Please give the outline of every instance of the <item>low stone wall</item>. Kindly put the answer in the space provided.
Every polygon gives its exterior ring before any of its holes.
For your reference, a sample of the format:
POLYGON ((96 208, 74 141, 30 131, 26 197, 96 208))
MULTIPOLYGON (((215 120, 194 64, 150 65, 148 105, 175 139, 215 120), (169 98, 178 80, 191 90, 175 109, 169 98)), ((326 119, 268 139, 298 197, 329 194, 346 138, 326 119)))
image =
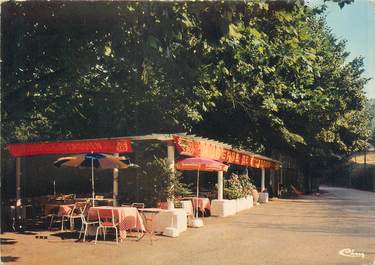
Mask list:
POLYGON ((211 203, 211 216, 215 216, 222 217, 233 215, 243 210, 253 207, 253 200, 252 196, 247 196, 246 198, 242 198, 233 200, 212 200, 211 203))

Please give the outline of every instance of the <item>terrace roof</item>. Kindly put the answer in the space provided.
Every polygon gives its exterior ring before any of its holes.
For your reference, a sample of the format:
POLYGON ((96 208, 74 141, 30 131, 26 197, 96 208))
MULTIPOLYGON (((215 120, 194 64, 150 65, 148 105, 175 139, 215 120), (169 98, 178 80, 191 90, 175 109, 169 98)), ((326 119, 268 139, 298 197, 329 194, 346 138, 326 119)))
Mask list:
POLYGON ((166 142, 174 142, 177 150, 181 155, 194 156, 199 156, 235 164, 259 168, 266 168, 279 169, 281 162, 268 157, 243 150, 235 148, 228 144, 215 140, 184 133, 173 133, 171 134, 152 134, 136 136, 132 136, 107 138, 62 141, 50 142, 30 143, 8 144, 7 147, 12 156, 17 157, 52 154, 71 154, 97 152, 108 153, 129 153, 134 151, 130 142, 139 141, 146 141, 150 140, 166 142))

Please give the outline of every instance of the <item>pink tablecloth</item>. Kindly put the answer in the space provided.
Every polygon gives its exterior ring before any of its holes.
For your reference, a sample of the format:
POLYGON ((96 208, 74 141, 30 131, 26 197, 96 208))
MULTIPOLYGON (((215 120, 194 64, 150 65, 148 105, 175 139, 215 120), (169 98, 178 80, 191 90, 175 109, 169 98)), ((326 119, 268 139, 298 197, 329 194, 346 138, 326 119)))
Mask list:
MULTIPOLYGON (((192 197, 194 198, 189 198, 192 202, 193 203, 193 207, 194 209, 198 206, 199 211, 210 210, 210 202, 208 198, 200 198, 192 197)), ((184 198, 185 201, 188 198, 184 198)))
POLYGON ((91 207, 88 212, 88 220, 95 220, 98 218, 97 211, 99 209, 115 209, 114 213, 116 216, 116 218, 118 214, 119 228, 120 236, 121 240, 126 238, 126 230, 132 229, 136 229, 140 230, 145 231, 145 227, 143 223, 143 220, 138 211, 137 208, 133 207, 119 207, 105 206, 101 206, 99 207, 91 207))
POLYGON ((67 215, 69 215, 74 207, 76 205, 74 204, 46 204, 45 207, 45 215, 46 215, 50 214, 52 210, 58 208, 58 216, 67 215))

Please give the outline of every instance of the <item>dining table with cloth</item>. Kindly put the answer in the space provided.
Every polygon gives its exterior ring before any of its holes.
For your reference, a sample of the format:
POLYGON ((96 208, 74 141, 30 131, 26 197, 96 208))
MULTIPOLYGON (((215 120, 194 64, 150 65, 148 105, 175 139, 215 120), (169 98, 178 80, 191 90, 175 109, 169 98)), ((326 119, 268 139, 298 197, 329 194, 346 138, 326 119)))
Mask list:
MULTIPOLYGON (((126 239, 126 230, 132 229, 136 229, 139 231, 146 231, 145 226, 142 218, 138 211, 138 209, 134 207, 124 207, 104 206, 98 206, 92 207, 88 210, 88 221, 98 220, 98 210, 103 209, 109 210, 113 209, 115 217, 118 218, 119 226, 120 239, 126 239)), ((101 217, 107 217, 101 215, 101 217)), ((110 217, 112 216, 107 216, 110 217)))
POLYGON ((198 212, 199 211, 204 213, 206 209, 207 210, 211 211, 210 210, 211 207, 209 198, 196 197, 193 197, 189 198, 183 198, 183 200, 187 200, 188 199, 192 201, 193 207, 194 209, 198 208, 198 212))

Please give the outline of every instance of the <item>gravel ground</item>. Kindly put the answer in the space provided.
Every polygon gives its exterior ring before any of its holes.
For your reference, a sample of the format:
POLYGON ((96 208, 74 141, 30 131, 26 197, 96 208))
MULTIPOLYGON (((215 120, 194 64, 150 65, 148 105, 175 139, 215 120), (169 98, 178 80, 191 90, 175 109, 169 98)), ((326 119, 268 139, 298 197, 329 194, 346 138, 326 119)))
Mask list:
POLYGON ((46 265, 85 264, 93 265, 112 264, 125 265, 129 264, 152 265, 200 264, 205 265, 217 264, 276 265, 307 265, 311 264, 328 265, 375 265, 375 193, 339 188, 323 187, 321 196, 301 196, 295 199, 278 199, 242 212, 235 216, 223 218, 204 218, 205 227, 196 229, 190 228, 177 238, 158 237, 152 246, 147 238, 137 242, 133 236, 118 245, 112 242, 102 242, 95 245, 91 242, 77 242, 72 238, 61 239, 56 233, 40 232, 36 235, 48 235, 48 240, 35 239, 35 234, 23 234, 7 233, 1 234, 1 252, 2 262, 6 264, 46 265), (348 249, 363 257, 348 257, 338 254, 342 249, 348 249))

